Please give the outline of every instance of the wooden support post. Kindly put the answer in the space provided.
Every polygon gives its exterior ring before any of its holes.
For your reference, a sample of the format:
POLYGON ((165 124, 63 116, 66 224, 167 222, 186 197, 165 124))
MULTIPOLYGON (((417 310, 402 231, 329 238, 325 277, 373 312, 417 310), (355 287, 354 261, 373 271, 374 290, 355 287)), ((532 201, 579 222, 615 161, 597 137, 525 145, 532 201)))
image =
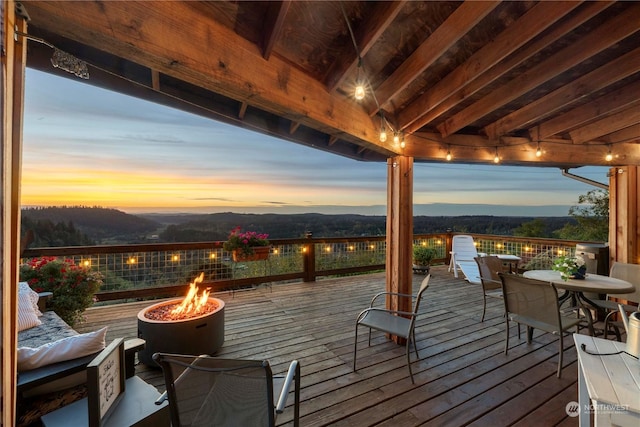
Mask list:
POLYGON ((640 211, 640 201, 638 197, 638 191, 640 191, 640 176, 637 165, 611 168, 609 172, 609 180, 610 184, 609 191, 609 234, 610 266, 612 261, 627 263, 640 264, 640 248, 638 241, 640 234, 640 219, 638 215, 640 211))
MULTIPOLYGON (((386 291, 412 294, 412 256, 413 234, 413 157, 400 156, 388 159, 386 241, 386 291)), ((387 308, 394 310, 411 311, 413 302, 409 299, 394 296, 387 299, 386 304, 387 308)), ((404 341, 396 337, 391 337, 400 344, 404 341)))

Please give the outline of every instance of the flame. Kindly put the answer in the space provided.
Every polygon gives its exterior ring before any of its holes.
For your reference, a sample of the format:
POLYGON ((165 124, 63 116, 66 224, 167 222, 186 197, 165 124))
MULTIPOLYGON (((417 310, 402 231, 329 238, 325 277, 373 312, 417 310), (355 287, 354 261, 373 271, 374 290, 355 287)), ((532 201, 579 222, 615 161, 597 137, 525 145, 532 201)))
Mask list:
POLYGON ((204 278, 204 273, 202 272, 190 285, 189 290, 187 294, 180 305, 176 306, 170 313, 172 316, 189 315, 193 315, 198 314, 206 307, 210 293, 209 288, 205 289, 199 296, 198 293, 199 289, 197 284, 202 282, 204 278))

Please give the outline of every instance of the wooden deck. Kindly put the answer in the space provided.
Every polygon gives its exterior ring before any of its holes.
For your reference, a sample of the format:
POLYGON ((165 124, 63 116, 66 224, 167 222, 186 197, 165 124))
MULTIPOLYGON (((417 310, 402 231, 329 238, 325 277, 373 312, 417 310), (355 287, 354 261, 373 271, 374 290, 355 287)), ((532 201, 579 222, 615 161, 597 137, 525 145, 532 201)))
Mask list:
MULTIPOLYGON (((480 323, 482 304, 481 287, 454 278, 443 265, 432 269, 432 277, 416 331, 421 360, 413 363, 416 385, 409 380, 404 348, 388 341, 382 333, 374 333, 371 347, 367 347, 365 328, 359 333, 358 372, 352 372, 354 324, 357 313, 368 304, 373 294, 384 289, 384 274, 374 274, 306 283, 285 284, 239 292, 217 294, 226 304, 225 343, 217 355, 230 358, 267 358, 276 373, 284 371, 291 359, 299 359, 302 369, 301 426, 413 426, 422 425, 445 426, 549 426, 553 425, 578 426, 577 418, 568 417, 564 409, 568 403, 577 400, 577 355, 570 336, 565 341, 565 360, 562 380, 556 378, 558 347, 557 337, 536 331, 532 345, 526 345, 525 334, 518 340, 515 326, 511 328, 509 355, 504 355, 504 325, 502 301, 489 299, 486 320, 480 323)), ((150 302, 140 302, 88 309, 86 321, 79 330, 88 331, 109 324, 108 340, 118 337, 135 337, 137 333, 136 314, 150 302)), ((162 391, 165 386, 160 371, 138 364, 136 373, 162 391)), ((288 408, 278 419, 279 425, 291 425, 292 409, 288 408)), ((424 276, 414 274, 414 291, 424 276)))

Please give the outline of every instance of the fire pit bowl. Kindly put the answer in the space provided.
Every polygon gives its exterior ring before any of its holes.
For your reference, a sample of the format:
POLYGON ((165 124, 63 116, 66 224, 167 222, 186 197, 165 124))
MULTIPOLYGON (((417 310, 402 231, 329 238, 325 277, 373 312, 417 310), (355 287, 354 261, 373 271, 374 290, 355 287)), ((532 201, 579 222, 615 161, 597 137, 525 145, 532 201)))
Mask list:
POLYGON ((145 348, 138 353, 139 360, 146 365, 156 367, 158 366, 152 359, 153 354, 157 352, 198 355, 203 354, 212 355, 221 347, 224 341, 224 301, 217 298, 209 297, 207 302, 215 304, 216 308, 204 314, 177 320, 154 320, 147 317, 147 313, 163 309, 167 306, 179 304, 184 300, 180 298, 161 302, 145 308, 138 313, 138 337, 146 341, 145 348))

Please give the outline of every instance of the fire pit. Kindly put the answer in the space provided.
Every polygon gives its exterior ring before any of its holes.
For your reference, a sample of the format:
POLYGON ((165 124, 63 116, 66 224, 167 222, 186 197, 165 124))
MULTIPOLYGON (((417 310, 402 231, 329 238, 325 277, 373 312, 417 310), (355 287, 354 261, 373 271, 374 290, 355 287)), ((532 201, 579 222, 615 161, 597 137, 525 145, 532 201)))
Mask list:
POLYGON ((138 314, 138 336, 146 341, 144 350, 138 353, 139 361, 150 366, 157 366, 152 359, 153 353, 160 352, 183 354, 214 354, 222 345, 224 341, 224 301, 209 296, 208 289, 199 294, 197 284, 202 281, 202 273, 190 286, 189 292, 185 298, 179 298, 161 302, 141 310, 138 314))

